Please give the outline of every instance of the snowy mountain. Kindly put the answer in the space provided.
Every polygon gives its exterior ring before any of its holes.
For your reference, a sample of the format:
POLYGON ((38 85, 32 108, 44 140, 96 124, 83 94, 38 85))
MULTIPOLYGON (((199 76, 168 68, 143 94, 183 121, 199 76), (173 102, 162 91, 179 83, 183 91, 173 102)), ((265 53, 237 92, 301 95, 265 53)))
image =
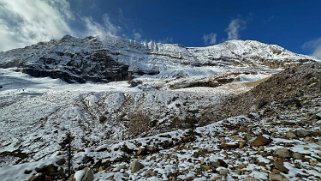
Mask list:
MULTIPOLYGON (((248 178, 267 179, 275 168, 271 151, 285 144, 290 144, 286 137, 278 136, 292 132, 297 136, 291 140, 291 160, 295 152, 311 158, 308 165, 302 164, 302 169, 311 169, 310 162, 321 159, 316 150, 321 148, 318 142, 304 141, 309 136, 320 141, 319 128, 312 129, 304 136, 294 124, 305 130, 309 128, 309 124, 303 121, 313 114, 314 125, 320 125, 319 116, 321 109, 318 103, 320 94, 320 65, 311 57, 294 53, 276 45, 269 45, 255 41, 230 40, 220 44, 207 47, 184 47, 173 44, 164 44, 152 42, 140 42, 109 36, 102 40, 93 37, 79 38, 66 36, 59 40, 54 40, 0 53, 0 135, 0 176, 2 180, 61 179, 66 175, 65 152, 60 145, 69 131, 74 137, 72 144, 73 161, 72 166, 76 177, 83 174, 91 174, 95 179, 106 180, 166 180, 175 179, 182 180, 192 178, 203 180, 215 179, 238 180, 248 178), (270 145, 252 146, 252 141, 262 133, 270 145), (239 173, 234 169, 244 162, 244 166, 239 173), (259 169, 249 173, 257 164, 259 169), (259 155, 266 150, 266 156, 259 155), (308 151, 301 149, 304 144, 308 151), (297 121, 283 122, 299 118, 297 121), (246 143, 241 148, 241 140, 246 143), (243 155, 254 155, 251 158, 243 155), (237 165, 232 164, 237 159, 237 165), (239 154, 238 158, 232 157, 239 154)), ((275 177, 296 178, 293 174, 305 172, 292 169, 286 174, 273 173, 275 177)), ((288 168, 293 168, 293 162, 286 158, 283 164, 288 168)), ((321 178, 315 171, 308 171, 312 179, 321 178)), ((318 164, 315 169, 321 168, 318 164)))
POLYGON ((130 70, 140 74, 150 73, 151 74, 159 74, 163 76, 173 76, 181 73, 190 75, 197 74, 202 75, 210 73, 214 73, 218 69, 226 70, 230 68, 243 68, 256 66, 260 67, 264 66, 274 68, 280 67, 309 60, 311 57, 296 54, 275 45, 269 45, 254 41, 231 40, 214 46, 197 48, 187 47, 182 47, 178 45, 166 44, 151 42, 147 43, 128 40, 110 36, 101 41, 93 37, 89 37, 82 39, 72 37, 68 35, 59 40, 54 40, 47 42, 41 42, 35 45, 0 53, 0 68, 5 68, 16 67, 23 72, 35 77, 45 77, 60 78, 68 82, 78 82, 83 83, 87 81, 98 82, 107 82, 117 80, 127 80, 127 65, 130 70), (200 68, 205 66, 210 67, 206 69, 200 68))

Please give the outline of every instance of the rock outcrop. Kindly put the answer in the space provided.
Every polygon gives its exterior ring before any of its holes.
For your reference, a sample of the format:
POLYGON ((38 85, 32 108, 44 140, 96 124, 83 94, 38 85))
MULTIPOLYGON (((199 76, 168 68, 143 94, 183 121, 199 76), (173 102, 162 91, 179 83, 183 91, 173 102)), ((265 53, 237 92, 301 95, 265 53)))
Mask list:
POLYGON ((22 49, 16 49, 0 54, 0 68, 16 67, 24 73, 28 74, 35 77, 50 77, 55 79, 59 78, 69 83, 77 82, 80 83, 84 83, 88 81, 95 82, 105 82, 127 80, 128 74, 128 66, 124 64, 117 62, 105 48, 103 48, 102 42, 93 37, 89 37, 82 39, 75 38, 67 35, 60 40, 55 40, 45 43, 41 42, 35 45, 29 46, 22 49))

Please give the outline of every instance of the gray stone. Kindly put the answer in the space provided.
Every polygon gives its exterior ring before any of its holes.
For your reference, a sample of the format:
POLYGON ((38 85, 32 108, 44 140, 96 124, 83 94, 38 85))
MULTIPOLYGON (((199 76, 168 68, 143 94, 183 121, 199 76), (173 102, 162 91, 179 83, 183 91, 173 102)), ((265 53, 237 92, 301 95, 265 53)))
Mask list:
POLYGON ((65 164, 66 162, 67 161, 63 158, 56 161, 57 166, 58 165, 60 165, 60 166, 65 164))
POLYGON ((316 116, 319 121, 321 118, 321 111, 317 113, 316 116))
POLYGON ((248 176, 246 177, 245 177, 243 181, 259 181, 259 180, 253 177, 249 176, 248 176))
POLYGON ((294 152, 293 154, 293 158, 298 159, 302 159, 303 157, 303 155, 299 153, 294 152))
POLYGON ((277 158, 275 159, 273 164, 275 168, 281 172, 286 173, 286 175, 289 171, 289 169, 285 167, 283 163, 283 159, 281 158, 277 158))
POLYGON ((151 177, 156 176, 157 175, 155 171, 151 169, 149 170, 148 170, 144 173, 144 177, 148 178, 151 177))
POLYGON ((94 174, 92 170, 87 167, 85 169, 85 174, 82 180, 80 181, 93 181, 94 179, 94 174))
POLYGON ((274 155, 281 158, 290 158, 291 156, 291 151, 289 149, 285 148, 279 148, 281 149, 276 149, 278 150, 274 151, 274 155))
MULTIPOLYGON (((87 167, 83 170, 84 172, 83 176, 82 176, 80 181, 93 181, 94 179, 94 174, 92 170, 89 168, 87 167)), ((75 175, 76 177, 77 171, 72 177, 71 181, 72 179, 72 181, 76 181, 75 175)))
POLYGON ((311 133, 307 130, 303 129, 297 129, 295 132, 295 134, 299 137, 305 137, 309 135, 311 133))
POLYGON ((25 171, 24 169, 24 174, 28 174, 32 173, 32 170, 30 170, 26 169, 25 171))
POLYGON ((134 160, 131 164, 130 168, 132 173, 134 173, 138 171, 143 168, 144 168, 144 165, 139 162, 136 160, 134 160))
POLYGON ((289 179, 288 179, 283 175, 282 174, 270 173, 269 176, 269 181, 289 181, 289 179))
POLYGON ((121 164, 116 168, 113 170, 117 172, 125 169, 127 169, 127 168, 126 164, 121 164))
POLYGON ((215 170, 221 175, 226 175, 230 172, 229 171, 227 168, 223 167, 219 167, 215 170))
POLYGON ((295 133, 291 131, 290 131, 286 133, 286 138, 292 139, 297 137, 295 133))
POLYGON ((264 137, 266 136, 260 135, 256 137, 250 144, 252 147, 256 147, 265 146, 271 143, 272 141, 272 139, 268 138, 264 137))

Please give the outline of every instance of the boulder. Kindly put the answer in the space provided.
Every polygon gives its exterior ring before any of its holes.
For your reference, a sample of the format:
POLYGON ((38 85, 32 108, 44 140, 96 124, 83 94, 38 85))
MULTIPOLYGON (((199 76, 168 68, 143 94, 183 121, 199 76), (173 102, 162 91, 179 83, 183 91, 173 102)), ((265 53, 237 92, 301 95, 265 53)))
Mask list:
POLYGON ((72 181, 93 181, 94 179, 94 174, 92 170, 90 168, 86 167, 85 169, 77 171, 73 176, 72 179, 72 181))
POLYGON ((287 179, 284 175, 275 173, 270 173, 269 176, 269 181, 289 181, 289 179, 287 179))
POLYGON ((56 164, 60 166, 65 164, 66 162, 67 161, 63 158, 58 160, 57 159, 56 164))
POLYGON ((295 133, 291 131, 288 131, 285 136, 287 137, 285 138, 292 139, 293 139, 297 137, 295 133))
POLYGON ((226 150, 239 148, 240 147, 239 143, 223 143, 219 145, 219 148, 222 149, 226 150))
POLYGON ((290 170, 286 168, 283 163, 284 162, 283 159, 279 158, 277 158, 275 159, 273 164, 275 168, 281 172, 286 173, 286 175, 289 171, 290 170))
POLYGON ((220 159, 217 160, 212 162, 211 161, 210 165, 215 168, 222 167, 223 167, 227 168, 228 166, 228 165, 224 160, 220 159))
POLYGON ((272 141, 272 139, 268 138, 264 137, 266 136, 260 135, 258 136, 251 142, 250 141, 250 145, 253 147, 256 147, 265 146, 271 143, 272 141))
POLYGON ((145 176, 147 178, 156 176, 157 174, 154 170, 150 169, 151 170, 147 170, 144 174, 144 178, 145 176))
MULTIPOLYGON (((318 120, 321 120, 321 111, 317 113, 316 116, 318 120)), ((1 85, 0 87, 1 89, 1 85)))
POLYGON ((136 155, 141 156, 146 155, 147 151, 145 147, 141 147, 143 148, 139 148, 136 153, 136 155))
POLYGON ((92 170, 87 167, 84 169, 85 173, 81 181, 93 181, 94 179, 94 174, 92 170))
POLYGON ((245 177, 243 181, 259 181, 259 180, 253 177, 249 176, 248 176, 246 177, 245 177))
POLYGON ((278 149, 274 151, 274 155, 281 158, 290 158, 292 153, 290 152, 292 151, 286 148, 281 148, 279 149, 278 149))
POLYGON ((227 168, 223 167, 219 167, 215 170, 221 175, 226 175, 230 172, 229 171, 227 168))
POLYGON ((52 164, 48 165, 46 165, 42 167, 34 169, 36 170, 36 172, 44 174, 48 176, 54 176, 59 175, 58 168, 58 167, 52 164))
POLYGON ((300 161, 303 157, 304 156, 300 153, 294 152, 293 154, 293 158, 298 159, 300 159, 300 161))
POLYGON ((305 137, 310 135, 310 132, 308 130, 304 129, 297 129, 295 132, 295 134, 299 137, 305 137))
POLYGON ((36 174, 38 175, 34 175, 27 181, 43 181, 47 178, 46 177, 44 174, 36 174))
POLYGON ((144 165, 139 162, 137 161, 139 160, 135 160, 131 163, 130 168, 131 172, 134 173, 142 169, 143 167, 144 169, 144 165))

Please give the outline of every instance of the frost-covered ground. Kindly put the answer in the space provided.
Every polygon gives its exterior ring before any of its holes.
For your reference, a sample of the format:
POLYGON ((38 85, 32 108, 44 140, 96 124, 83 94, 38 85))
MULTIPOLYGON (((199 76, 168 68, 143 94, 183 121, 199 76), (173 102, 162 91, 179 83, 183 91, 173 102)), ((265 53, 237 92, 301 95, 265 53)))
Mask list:
MULTIPOLYGON (((69 131, 74 137, 72 144, 74 178, 78 180, 82 177, 93 177, 97 180, 251 180, 264 180, 320 180, 320 123, 321 113, 319 92, 316 96, 301 99, 303 107, 278 107, 273 103, 262 102, 264 108, 253 113, 217 120, 209 113, 228 115, 232 112, 239 112, 238 103, 234 104, 236 111, 222 112, 217 108, 232 96, 238 96, 272 77, 286 67, 290 67, 314 60, 310 57, 293 53, 275 45, 268 45, 255 41, 228 41, 218 45, 206 47, 182 47, 178 45, 138 42, 111 37, 102 41, 92 37, 81 39, 67 36, 62 39, 34 45, 24 48, 0 53, 0 142, 0 180, 62 179, 66 172, 66 151, 60 146, 69 131), (63 79, 70 75, 83 78, 87 76, 105 75, 98 67, 109 61, 114 61, 112 65, 117 67, 119 62, 129 66, 129 70, 134 72, 134 80, 102 83, 69 84, 59 79, 43 78, 35 78, 20 72, 26 67, 35 66, 40 73, 43 68, 50 72, 61 73, 63 79), (77 66, 85 68, 86 75, 74 73, 80 72, 77 66)), ((303 71, 305 82, 297 85, 312 88, 314 92, 319 85, 315 65, 309 73, 303 71)), ((273 93, 277 88, 266 87, 266 94, 273 93)), ((283 90, 292 90, 292 83, 282 86, 283 90)), ((297 71, 293 68, 287 78, 291 77, 297 71)), ((127 72, 116 70, 122 75, 127 75, 127 72)), ((252 99, 258 102, 261 97, 257 96, 252 99)), ((297 91, 295 96, 301 96, 302 92, 297 91)), ((243 107, 252 109, 251 104, 243 107)))
MULTIPOLYGON (((153 136, 118 142, 113 144, 107 144, 96 147, 90 147, 82 151, 76 151, 73 160, 73 167, 81 170, 75 173, 75 177, 86 174, 80 169, 87 166, 91 167, 91 171, 86 171, 94 173, 94 180, 298 180, 321 180, 321 164, 320 127, 310 128, 292 128, 285 124, 272 121, 260 120, 260 116, 256 114, 256 119, 245 116, 234 117, 193 130, 179 130, 153 136)), ((37 172, 34 168, 42 168, 52 164, 58 166, 61 157, 57 156, 56 159, 52 159, 7 167, 0 169, 0 177, 5 180, 25 180, 37 172)))
MULTIPOLYGON (((22 152, 29 156, 26 158, 22 158, 14 154, 7 154, 7 156, 1 158, 1 166, 10 165, 16 162, 36 161, 48 157, 60 148, 58 143, 61 142, 66 132, 70 131, 76 135, 75 142, 77 150, 89 146, 118 141, 132 136, 128 132, 128 124, 132 118, 132 113, 140 112, 145 115, 147 115, 149 120, 154 123, 155 128, 147 130, 142 134, 156 134, 160 131, 159 128, 166 130, 168 126, 175 117, 183 119, 192 115, 201 116, 201 109, 218 104, 226 96, 246 91, 251 88, 243 85, 243 80, 256 80, 263 77, 256 75, 250 76, 245 74, 242 79, 219 87, 200 87, 177 89, 174 90, 168 89, 164 80, 155 78, 151 79, 153 83, 158 82, 164 87, 164 90, 153 89, 146 91, 143 85, 132 87, 126 82, 114 82, 106 84, 95 84, 91 83, 81 84, 68 84, 58 79, 42 78, 34 78, 22 73, 13 71, 15 69, 0 69, 1 86, 0 93, 0 119, 1 145, 0 152, 11 152, 9 153, 22 152)), ((141 125, 147 128, 150 125, 141 125)))
MULTIPOLYGON (((163 90, 152 89, 147 91, 139 86, 133 88, 126 82, 116 82, 105 84, 67 84, 61 81, 47 78, 33 78, 27 75, 8 69, 2 69, 0 75, 2 86, 0 91, 1 105, 1 147, 0 151, 1 157, 0 177, 4 180, 27 180, 32 177, 44 178, 59 172, 60 167, 66 169, 64 162, 66 159, 60 145, 66 132, 70 131, 76 137, 72 144, 73 150, 73 169, 77 171, 74 177, 80 178, 85 175, 92 175, 97 180, 256 180, 320 180, 321 142, 320 120, 321 116, 320 97, 312 97, 304 99, 300 108, 292 107, 280 108, 273 103, 259 112, 244 116, 233 117, 195 129, 177 129, 173 131, 159 134, 157 129, 151 129, 133 139, 127 136, 128 130, 126 123, 131 119, 128 113, 140 110, 147 115, 153 115, 150 121, 157 120, 155 128, 163 128, 176 116, 182 118, 180 124, 187 124, 182 121, 191 115, 198 115, 197 110, 220 103, 226 96, 238 94, 250 90, 250 84, 267 77, 269 74, 244 75, 232 82, 216 87, 195 87, 171 89, 161 80, 157 81, 163 86, 163 90), (279 111, 278 117, 269 116, 270 109, 279 111)), ((174 81, 185 81, 184 80, 171 80, 167 83, 174 81)), ((197 81, 200 77, 194 77, 197 81)), ((150 79, 155 83, 156 79, 150 79)))

